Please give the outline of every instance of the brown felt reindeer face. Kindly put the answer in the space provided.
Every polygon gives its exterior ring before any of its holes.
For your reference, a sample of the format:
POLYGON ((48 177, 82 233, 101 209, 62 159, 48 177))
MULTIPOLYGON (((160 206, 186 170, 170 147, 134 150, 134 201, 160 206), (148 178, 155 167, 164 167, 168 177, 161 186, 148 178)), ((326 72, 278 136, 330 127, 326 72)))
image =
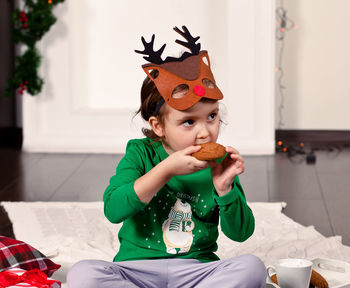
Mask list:
POLYGON ((166 103, 176 110, 185 110, 191 107, 203 97, 211 99, 219 100, 223 98, 222 93, 216 85, 213 75, 210 68, 210 62, 207 51, 200 51, 200 44, 195 43, 200 37, 193 38, 186 27, 183 25, 183 32, 176 27, 173 29, 185 38, 187 42, 176 40, 175 42, 189 49, 192 53, 186 52, 179 58, 168 57, 163 61, 161 55, 166 45, 165 43, 158 51, 153 51, 154 35, 148 44, 142 36, 142 41, 145 49, 142 51, 135 50, 135 52, 149 56, 143 58, 151 63, 141 66, 148 76, 155 84, 158 90, 166 103), (180 96, 174 92, 179 85, 186 90, 180 96), (153 69, 159 72, 156 77, 152 77, 150 73, 153 69))

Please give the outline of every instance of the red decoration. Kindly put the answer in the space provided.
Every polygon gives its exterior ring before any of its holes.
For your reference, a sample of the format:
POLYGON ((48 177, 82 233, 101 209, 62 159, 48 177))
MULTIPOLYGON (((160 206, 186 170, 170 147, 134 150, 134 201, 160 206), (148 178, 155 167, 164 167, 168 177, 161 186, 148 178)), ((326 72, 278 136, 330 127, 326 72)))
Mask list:
POLYGON ((27 90, 27 87, 29 83, 28 80, 25 80, 25 81, 19 84, 18 93, 21 95, 23 95, 24 91, 27 90))
POLYGON ((196 85, 194 88, 194 93, 199 96, 203 96, 205 94, 205 90, 202 86, 196 85))
POLYGON ((27 23, 29 19, 28 18, 25 12, 23 11, 20 12, 20 16, 19 20, 22 24, 23 22, 23 27, 26 28, 28 27, 28 24, 27 23))
POLYGON ((14 285, 20 282, 20 276, 17 275, 13 273, 10 273, 5 271, 1 273, 0 274, 0 287, 6 287, 14 285))
POLYGON ((0 287, 7 287, 15 285, 21 283, 27 283, 33 286, 34 287, 44 288, 53 287, 51 286, 55 283, 59 284, 55 286, 61 287, 60 286, 60 282, 57 281, 52 279, 49 279, 45 273, 38 269, 35 269, 27 271, 23 270, 19 270, 13 271, 7 270, 0 273, 0 287), (18 274, 18 272, 22 272, 21 271, 25 272, 22 274, 18 274))

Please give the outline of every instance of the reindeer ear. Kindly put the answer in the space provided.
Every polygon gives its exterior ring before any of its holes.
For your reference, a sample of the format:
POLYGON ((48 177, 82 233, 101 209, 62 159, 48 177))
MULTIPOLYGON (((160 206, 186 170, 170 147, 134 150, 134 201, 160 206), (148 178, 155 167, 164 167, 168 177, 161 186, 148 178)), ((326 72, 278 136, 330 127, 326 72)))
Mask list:
POLYGON ((203 63, 209 67, 210 67, 210 61, 207 53, 205 53, 204 55, 203 53, 202 59, 203 63))
POLYGON ((147 75, 151 80, 155 80, 158 76, 159 74, 159 68, 158 70, 156 66, 142 66, 143 69, 147 75), (152 76, 151 73, 153 71, 158 71, 158 74, 156 76, 152 76))

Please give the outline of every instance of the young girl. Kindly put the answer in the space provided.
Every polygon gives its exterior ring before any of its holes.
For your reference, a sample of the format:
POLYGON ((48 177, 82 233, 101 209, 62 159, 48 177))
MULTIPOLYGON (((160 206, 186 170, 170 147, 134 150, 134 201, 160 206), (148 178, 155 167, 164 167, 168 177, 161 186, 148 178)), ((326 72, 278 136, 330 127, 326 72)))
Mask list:
POLYGON ((208 161, 197 160, 192 154, 200 150, 199 144, 217 141, 220 126, 219 101, 222 97, 210 70, 210 62, 206 51, 200 51, 200 44, 195 43, 199 37, 193 38, 184 26, 184 32, 175 28, 188 42, 175 41, 190 49, 192 53, 185 53, 179 58, 168 58, 164 61, 159 57, 165 46, 158 51, 153 51, 154 34, 149 44, 142 38, 146 50, 137 52, 149 55, 146 59, 152 64, 142 65, 148 76, 144 81, 141 91, 141 106, 138 112, 149 124, 151 129, 143 129, 146 138, 129 141, 124 158, 120 162, 103 196, 105 216, 113 223, 124 223, 119 233, 120 249, 112 262, 96 260, 85 260, 74 265, 67 276, 69 288, 124 287, 216 287, 265 287, 266 273, 264 264, 254 255, 243 255, 229 259, 221 260, 216 256, 219 218, 222 232, 232 240, 242 242, 251 236, 254 230, 254 217, 246 202, 245 196, 237 175, 244 173, 244 159, 233 147, 226 147, 226 155, 223 159, 208 161))

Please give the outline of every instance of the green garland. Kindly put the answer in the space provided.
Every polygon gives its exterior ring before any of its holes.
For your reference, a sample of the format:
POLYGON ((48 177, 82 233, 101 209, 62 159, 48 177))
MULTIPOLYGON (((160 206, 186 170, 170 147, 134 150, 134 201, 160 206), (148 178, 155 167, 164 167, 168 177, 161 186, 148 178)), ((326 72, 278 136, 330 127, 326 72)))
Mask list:
POLYGON ((41 56, 37 48, 35 47, 37 42, 41 40, 45 33, 49 31, 52 25, 56 22, 56 18, 52 12, 54 7, 58 4, 65 1, 63 0, 21 0, 23 3, 23 11, 17 8, 12 15, 12 30, 11 32, 13 40, 16 44, 21 44, 27 46, 27 48, 23 54, 16 57, 16 61, 15 65, 14 74, 12 78, 8 80, 4 96, 11 97, 15 91, 22 95, 25 90, 33 96, 38 94, 41 92, 44 81, 38 74, 38 69, 40 66, 41 60, 41 56))

